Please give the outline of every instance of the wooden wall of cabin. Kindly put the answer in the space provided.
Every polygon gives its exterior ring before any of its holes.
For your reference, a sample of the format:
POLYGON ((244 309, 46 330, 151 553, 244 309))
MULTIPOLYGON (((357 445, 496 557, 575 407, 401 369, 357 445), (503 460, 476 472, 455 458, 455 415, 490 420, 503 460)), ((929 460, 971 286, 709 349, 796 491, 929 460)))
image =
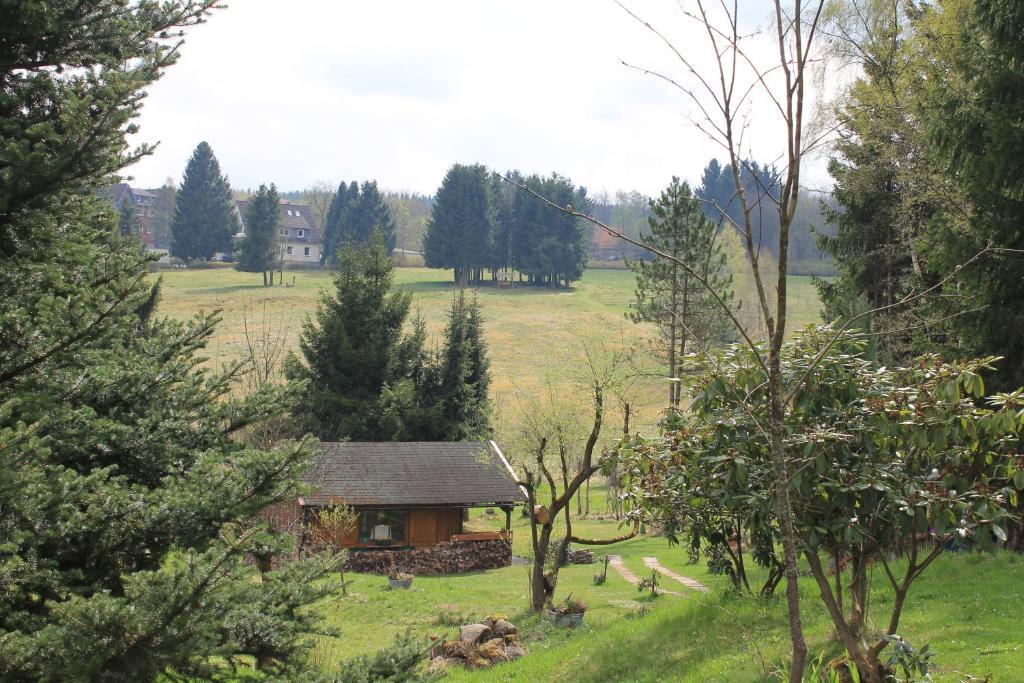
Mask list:
MULTIPOLYGON (((451 535, 463 533, 463 517, 461 508, 420 508, 406 510, 404 538, 394 540, 393 546, 427 546, 450 540, 451 535)), ((359 542, 358 522, 356 528, 343 535, 334 534, 332 540, 342 547, 357 547, 376 548, 381 546, 372 542, 359 542)), ((316 514, 306 514, 306 524, 313 525, 318 524, 316 514)), ((307 539, 324 537, 311 530, 306 535, 307 539)))

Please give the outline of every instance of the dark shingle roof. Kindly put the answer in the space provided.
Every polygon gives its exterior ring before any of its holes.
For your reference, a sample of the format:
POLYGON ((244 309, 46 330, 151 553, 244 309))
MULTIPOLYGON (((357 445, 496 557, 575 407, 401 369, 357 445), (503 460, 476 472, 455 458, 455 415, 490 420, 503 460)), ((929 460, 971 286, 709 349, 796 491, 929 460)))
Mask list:
POLYGON ((517 486, 506 462, 492 442, 408 442, 362 443, 320 443, 321 452, 304 478, 313 488, 313 493, 302 498, 305 505, 337 503, 362 506, 375 505, 463 505, 512 503, 526 500, 522 490, 517 486))

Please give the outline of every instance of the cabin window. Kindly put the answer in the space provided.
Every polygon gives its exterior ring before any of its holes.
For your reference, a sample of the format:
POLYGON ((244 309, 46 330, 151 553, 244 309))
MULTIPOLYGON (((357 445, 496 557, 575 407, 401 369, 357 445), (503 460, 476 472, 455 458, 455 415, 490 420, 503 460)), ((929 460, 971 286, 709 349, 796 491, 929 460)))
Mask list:
POLYGON ((310 255, 310 248, 308 247, 304 247, 304 256, 309 257, 310 255))
POLYGON ((375 543, 381 545, 402 545, 405 537, 405 530, 406 514, 404 510, 364 510, 360 512, 359 531, 359 542, 364 543, 375 543))
POLYGON ((297 236, 301 238, 302 237, 304 237, 304 230, 300 229, 297 232, 297 236))

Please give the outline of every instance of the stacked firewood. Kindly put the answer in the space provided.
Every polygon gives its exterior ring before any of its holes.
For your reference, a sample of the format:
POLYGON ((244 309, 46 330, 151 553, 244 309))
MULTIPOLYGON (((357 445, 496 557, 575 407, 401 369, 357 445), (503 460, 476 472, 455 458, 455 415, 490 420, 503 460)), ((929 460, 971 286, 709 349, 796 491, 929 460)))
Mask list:
POLYGON ((348 571, 382 574, 398 571, 418 575, 433 575, 466 572, 511 566, 512 555, 511 546, 507 540, 495 540, 442 542, 436 545, 402 550, 368 549, 350 550, 345 566, 348 571))

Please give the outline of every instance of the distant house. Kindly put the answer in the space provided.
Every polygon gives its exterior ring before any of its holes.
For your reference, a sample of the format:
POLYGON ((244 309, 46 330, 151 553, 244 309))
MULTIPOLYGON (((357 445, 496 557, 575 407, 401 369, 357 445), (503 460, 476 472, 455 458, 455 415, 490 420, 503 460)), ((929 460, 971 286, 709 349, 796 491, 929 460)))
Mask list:
MULTIPOLYGON (((279 231, 281 254, 286 263, 300 263, 319 264, 322 244, 321 232, 309 206, 280 199, 281 213, 281 225, 279 231)), ((245 219, 248 200, 236 200, 236 208, 241 219, 242 235, 245 231, 245 219)))
POLYGON ((506 566, 511 563, 511 512, 527 500, 512 469, 495 441, 483 442, 448 442, 320 443, 320 452, 304 479, 311 491, 294 502, 277 506, 269 515, 280 527, 290 525, 303 548, 332 535, 320 525, 320 510, 343 505, 353 508, 357 515, 357 525, 342 537, 333 536, 333 543, 350 549, 349 567, 361 571, 384 571, 397 566, 416 573, 441 573, 506 566), (481 507, 505 511, 505 531, 467 533, 463 525, 467 509, 481 507))
POLYGON ((168 245, 158 238, 155 228, 155 202, 157 195, 153 191, 132 187, 126 183, 118 183, 108 189, 107 193, 116 211, 121 211, 126 203, 134 207, 140 228, 140 237, 145 247, 150 250, 166 250, 168 245))

